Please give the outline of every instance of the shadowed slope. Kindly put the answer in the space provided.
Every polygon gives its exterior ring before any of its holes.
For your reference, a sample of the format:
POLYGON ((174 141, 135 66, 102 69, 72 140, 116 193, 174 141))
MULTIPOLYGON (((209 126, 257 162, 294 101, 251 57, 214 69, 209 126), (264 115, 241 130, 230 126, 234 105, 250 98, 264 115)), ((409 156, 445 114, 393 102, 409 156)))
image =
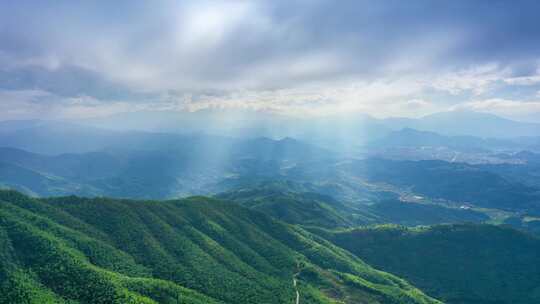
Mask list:
POLYGON ((429 294, 450 303, 476 303, 480 304, 503 303, 539 303, 540 296, 540 239, 507 227, 487 225, 461 224, 435 226, 428 228, 406 228, 398 226, 383 226, 372 228, 361 228, 343 231, 333 232, 319 230, 318 232, 336 244, 350 251, 374 266, 404 277, 420 287, 429 294))

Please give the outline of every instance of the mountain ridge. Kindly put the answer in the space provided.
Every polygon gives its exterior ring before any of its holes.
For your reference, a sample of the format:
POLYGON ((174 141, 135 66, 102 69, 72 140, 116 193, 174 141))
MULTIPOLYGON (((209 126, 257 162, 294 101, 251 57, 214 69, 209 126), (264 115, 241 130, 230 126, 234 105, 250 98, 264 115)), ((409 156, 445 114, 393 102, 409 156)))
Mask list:
POLYGON ((32 299, 48 298, 50 303, 63 303, 60 298, 72 303, 174 303, 178 295, 186 298, 185 303, 291 303, 296 295, 292 280, 295 272, 302 303, 356 303, 361 299, 367 303, 388 303, 435 304, 440 303, 395 276, 375 270, 351 254, 298 227, 285 224, 260 213, 214 199, 199 197, 167 201, 142 201, 95 198, 61 197, 45 199, 33 199, 13 191, 0 191, 0 241, 11 245, 0 248, 0 255, 10 257, 0 261, 0 275, 7 278, 1 286, 0 303, 12 303, 15 296, 32 303, 44 303, 32 299), (26 288, 31 294, 19 294, 15 292, 26 288))

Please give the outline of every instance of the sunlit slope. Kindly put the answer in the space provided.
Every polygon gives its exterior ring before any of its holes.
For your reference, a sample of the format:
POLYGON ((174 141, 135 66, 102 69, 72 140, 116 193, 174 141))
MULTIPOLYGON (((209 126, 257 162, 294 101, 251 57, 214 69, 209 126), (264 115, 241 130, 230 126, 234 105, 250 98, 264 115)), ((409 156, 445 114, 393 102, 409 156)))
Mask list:
POLYGON ((365 216, 361 218, 351 216, 354 210, 335 200, 330 197, 311 192, 298 192, 284 189, 278 186, 274 184, 260 186, 252 188, 248 187, 219 194, 217 197, 221 199, 233 201, 247 208, 261 212, 288 223, 331 228, 338 227, 350 227, 359 222, 365 223, 372 219, 365 216))
POLYGON ((448 303, 517 304, 540 303, 540 239, 507 227, 487 225, 462 224, 458 225, 445 225, 416 229, 397 226, 382 226, 374 228, 363 228, 336 232, 318 231, 337 245, 347 249, 375 267, 402 276, 431 295, 441 299, 448 303))
POLYGON ((373 192, 371 204, 360 204, 353 202, 341 202, 329 196, 316 193, 309 184, 303 184, 292 182, 276 182, 262 183, 255 185, 248 185, 223 193, 216 196, 222 199, 233 201, 245 207, 262 212, 273 217, 289 223, 307 226, 330 228, 342 228, 375 224, 392 223, 410 226, 448 223, 481 222, 490 219, 485 215, 476 211, 457 208, 448 208, 443 206, 431 204, 409 203, 400 201, 395 194, 384 192, 373 192))
POLYGON ((0 255, 2 283, 0 294, 0 303, 177 303, 177 298, 182 303, 292 303, 296 294, 292 282, 295 273, 302 303, 438 303, 404 281, 392 275, 375 270, 345 251, 301 229, 284 224, 260 213, 226 203, 202 197, 173 201, 138 201, 68 197, 36 200, 12 191, 1 191, 0 196, 0 255))

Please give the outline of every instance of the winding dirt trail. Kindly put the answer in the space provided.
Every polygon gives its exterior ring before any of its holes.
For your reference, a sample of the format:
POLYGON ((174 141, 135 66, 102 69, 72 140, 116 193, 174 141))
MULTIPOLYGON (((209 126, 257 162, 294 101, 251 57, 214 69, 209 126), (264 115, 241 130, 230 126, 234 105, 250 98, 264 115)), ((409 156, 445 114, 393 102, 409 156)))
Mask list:
POLYGON ((300 294, 297 288, 297 281, 295 277, 297 275, 296 273, 293 277, 293 285, 295 289, 296 295, 296 302, 294 303, 299 304, 300 296, 300 294))
POLYGON ((293 286, 295 290, 296 294, 296 297, 295 304, 299 304, 300 302, 300 295, 299 291, 297 287, 297 281, 296 277, 300 274, 300 264, 301 263, 297 262, 297 272, 293 274, 293 286))

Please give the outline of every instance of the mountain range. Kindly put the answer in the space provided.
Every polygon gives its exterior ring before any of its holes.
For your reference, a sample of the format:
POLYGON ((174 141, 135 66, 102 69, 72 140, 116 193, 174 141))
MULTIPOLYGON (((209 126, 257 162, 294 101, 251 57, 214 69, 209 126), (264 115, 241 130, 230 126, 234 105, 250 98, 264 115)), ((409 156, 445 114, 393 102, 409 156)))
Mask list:
MULTIPOLYGON (((23 303, 250 303, 399 304, 535 303, 540 299, 538 262, 540 223, 540 156, 537 137, 520 137, 535 129, 535 124, 507 123, 511 137, 482 134, 490 123, 502 123, 500 119, 480 114, 462 115, 456 112, 415 119, 377 119, 367 116, 323 119, 297 123, 294 132, 288 129, 292 122, 280 116, 279 127, 269 123, 243 131, 244 123, 233 120, 207 122, 208 128, 199 119, 183 121, 184 127, 175 130, 177 113, 171 113, 164 129, 157 113, 152 132, 143 124, 131 131, 128 124, 110 129, 97 128, 89 121, 74 122, 41 120, 0 122, 0 188, 0 222, 0 304, 23 303), (471 134, 460 134, 465 128, 447 132, 444 126, 453 115, 485 125, 471 134)), ((259 120, 246 114, 244 119, 255 123, 259 120)), ((216 115, 208 111, 193 115, 216 115)))
POLYGON ((78 122, 91 126, 95 126, 120 130, 139 130, 169 132, 203 132, 219 135, 235 135, 258 137, 262 136, 277 137, 291 136, 297 138, 306 139, 303 135, 317 136, 321 140, 326 138, 325 133, 337 135, 342 134, 350 135, 355 133, 373 138, 378 137, 390 131, 411 128, 423 131, 428 131, 450 136, 472 136, 486 138, 536 137, 540 134, 540 124, 535 123, 515 121, 487 113, 459 110, 436 113, 417 118, 392 117, 388 118, 375 118, 363 113, 350 113, 305 119, 286 116, 258 111, 233 111, 207 109, 191 112, 139 112, 125 113, 97 119, 90 119, 78 122), (329 128, 334 132, 325 132, 329 128))

